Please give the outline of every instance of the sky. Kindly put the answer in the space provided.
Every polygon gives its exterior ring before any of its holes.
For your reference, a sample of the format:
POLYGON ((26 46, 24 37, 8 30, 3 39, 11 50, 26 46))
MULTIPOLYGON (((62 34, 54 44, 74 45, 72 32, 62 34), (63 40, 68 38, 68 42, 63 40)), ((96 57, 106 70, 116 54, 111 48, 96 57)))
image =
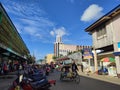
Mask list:
POLYGON ((48 54, 54 53, 54 43, 57 35, 59 35, 62 37, 62 41, 64 44, 81 45, 92 45, 92 37, 86 31, 85 33, 85 29, 101 17, 107 13, 120 4, 120 0, 0 0, 0 1, 7 12, 13 23, 17 29, 22 38, 29 50, 31 55, 35 54, 34 55, 36 58, 36 60, 41 59, 42 59, 48 54))

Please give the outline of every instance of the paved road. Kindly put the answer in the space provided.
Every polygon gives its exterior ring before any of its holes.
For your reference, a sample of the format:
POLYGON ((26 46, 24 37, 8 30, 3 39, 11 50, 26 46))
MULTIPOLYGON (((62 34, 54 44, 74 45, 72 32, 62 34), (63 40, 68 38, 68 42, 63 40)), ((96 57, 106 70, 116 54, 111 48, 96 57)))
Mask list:
POLYGON ((54 72, 56 73, 51 73, 49 77, 47 78, 52 79, 56 79, 56 82, 57 80, 56 86, 52 86, 51 89, 52 90, 120 90, 120 85, 117 85, 109 83, 102 81, 101 81, 94 79, 85 77, 81 77, 81 82, 78 84, 74 83, 76 82, 67 81, 69 80, 65 81, 60 81, 59 78, 59 74, 61 73, 57 72, 54 72))

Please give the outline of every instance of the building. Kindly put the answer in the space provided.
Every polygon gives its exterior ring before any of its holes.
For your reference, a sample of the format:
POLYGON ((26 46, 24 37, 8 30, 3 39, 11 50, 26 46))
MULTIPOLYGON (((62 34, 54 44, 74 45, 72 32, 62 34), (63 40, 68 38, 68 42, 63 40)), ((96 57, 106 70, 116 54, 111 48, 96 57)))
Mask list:
POLYGON ((97 69, 97 65, 98 67, 97 62, 99 62, 99 60, 105 57, 115 57, 116 66, 117 70, 117 74, 120 78, 120 5, 118 5, 118 6, 109 12, 98 20, 84 30, 87 32, 89 32, 92 36, 93 44, 94 52, 95 68, 96 72, 98 68, 97 69), (96 52, 96 50, 101 50, 102 52, 97 55, 96 52))
POLYGON ((5 10, 1 3, 0 4, 0 63, 3 63, 5 59, 6 60, 10 60, 14 61, 12 60, 17 60, 21 62, 21 61, 25 61, 27 60, 27 56, 31 55, 30 54, 30 53, 26 45, 21 37, 13 23, 5 10))
POLYGON ((85 48, 92 48, 92 46, 84 46, 76 45, 64 44, 62 41, 62 40, 61 36, 57 36, 56 38, 56 42, 54 44, 54 54, 56 57, 65 56, 66 56, 71 53, 76 51, 83 50, 85 48))
POLYGON ((53 58, 54 54, 47 54, 46 57, 46 63, 51 64, 49 63, 54 62, 53 58))

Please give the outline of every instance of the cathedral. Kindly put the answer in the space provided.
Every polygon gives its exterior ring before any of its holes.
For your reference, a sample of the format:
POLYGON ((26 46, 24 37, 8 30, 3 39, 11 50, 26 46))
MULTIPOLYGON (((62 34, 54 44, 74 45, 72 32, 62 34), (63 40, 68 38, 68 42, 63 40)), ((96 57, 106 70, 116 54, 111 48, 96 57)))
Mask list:
POLYGON ((56 40, 54 44, 54 56, 58 57, 61 56, 66 56, 70 53, 77 51, 83 50, 85 48, 91 48, 92 50, 92 46, 84 46, 78 45, 64 44, 62 41, 62 37, 58 35, 56 36, 56 40))

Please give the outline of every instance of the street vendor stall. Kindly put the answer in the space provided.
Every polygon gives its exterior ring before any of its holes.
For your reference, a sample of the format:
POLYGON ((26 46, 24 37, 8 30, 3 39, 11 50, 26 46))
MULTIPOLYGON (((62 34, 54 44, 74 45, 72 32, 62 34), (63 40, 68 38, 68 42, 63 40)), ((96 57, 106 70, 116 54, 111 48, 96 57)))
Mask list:
POLYGON ((102 65, 103 69, 105 67, 107 67, 108 71, 108 75, 112 76, 116 76, 116 69, 115 58, 111 57, 106 57, 101 60, 102 65))
POLYGON ((111 76, 117 76, 116 70, 116 66, 115 62, 110 62, 112 63, 108 64, 108 74, 111 76))

